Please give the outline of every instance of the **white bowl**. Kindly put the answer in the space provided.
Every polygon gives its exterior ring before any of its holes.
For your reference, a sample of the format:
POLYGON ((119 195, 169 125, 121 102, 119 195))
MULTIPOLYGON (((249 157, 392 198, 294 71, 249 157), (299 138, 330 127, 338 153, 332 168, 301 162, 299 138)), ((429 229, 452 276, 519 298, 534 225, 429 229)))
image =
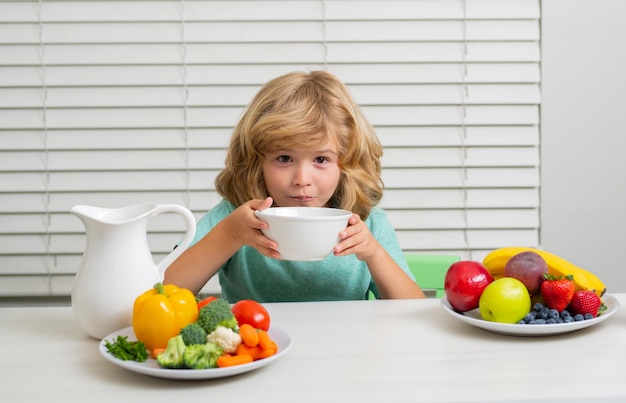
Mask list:
POLYGON ((278 243, 278 250, 283 260, 311 261, 322 260, 332 252, 339 239, 339 234, 347 225, 349 217, 353 214, 350 211, 332 208, 312 207, 273 207, 263 210, 254 211, 258 218, 268 223, 270 228, 262 231, 266 236, 278 243))

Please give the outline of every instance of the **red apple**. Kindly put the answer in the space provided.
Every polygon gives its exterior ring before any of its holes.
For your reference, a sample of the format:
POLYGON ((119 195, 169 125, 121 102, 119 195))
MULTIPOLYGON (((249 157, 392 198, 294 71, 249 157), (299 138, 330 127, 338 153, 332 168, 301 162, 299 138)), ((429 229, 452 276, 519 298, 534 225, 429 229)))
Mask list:
POLYGON ((454 262, 449 268, 444 279, 444 288, 447 300, 455 311, 464 312, 478 308, 481 294, 486 287, 494 281, 493 277, 483 264, 477 261, 467 261, 454 262))

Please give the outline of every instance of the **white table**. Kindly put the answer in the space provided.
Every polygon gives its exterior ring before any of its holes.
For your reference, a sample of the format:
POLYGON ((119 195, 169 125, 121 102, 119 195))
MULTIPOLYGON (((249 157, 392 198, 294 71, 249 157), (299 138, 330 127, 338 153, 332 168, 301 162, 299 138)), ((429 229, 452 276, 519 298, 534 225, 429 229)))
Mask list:
POLYGON ((414 300, 296 303, 267 304, 274 325, 287 331, 295 341, 292 349, 279 360, 263 368, 238 376, 213 380, 181 381, 154 378, 122 369, 105 360, 98 352, 98 341, 85 335, 76 322, 69 307, 0 307, 0 399, 5 402, 74 402, 121 402, 130 401, 153 402, 329 402, 544 401, 626 401, 626 294, 617 294, 623 308, 606 321, 590 328, 564 335, 544 337, 516 337, 493 334, 458 321, 446 314, 436 299, 414 300))

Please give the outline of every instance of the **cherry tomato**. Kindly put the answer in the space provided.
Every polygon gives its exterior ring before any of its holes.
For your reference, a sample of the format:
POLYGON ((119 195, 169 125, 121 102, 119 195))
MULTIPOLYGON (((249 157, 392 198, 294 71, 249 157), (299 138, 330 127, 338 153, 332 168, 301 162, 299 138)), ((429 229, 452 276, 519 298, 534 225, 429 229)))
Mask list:
POLYGON ((268 312, 264 306, 253 300, 242 300, 235 303, 232 307, 232 311, 240 326, 245 323, 246 323, 257 329, 267 331, 270 326, 270 317, 268 312))
POLYGON ((217 299, 216 297, 210 296, 203 299, 197 303, 198 310, 199 310, 206 305, 213 301, 217 299))

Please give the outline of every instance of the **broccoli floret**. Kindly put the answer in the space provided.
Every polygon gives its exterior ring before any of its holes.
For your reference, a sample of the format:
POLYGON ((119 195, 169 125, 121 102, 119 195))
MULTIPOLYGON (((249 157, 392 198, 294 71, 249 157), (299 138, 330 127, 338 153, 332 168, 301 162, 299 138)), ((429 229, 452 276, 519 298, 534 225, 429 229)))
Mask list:
POLYGON ((205 344, 207 341, 207 334, 203 327, 196 323, 190 323, 180 330, 180 334, 186 346, 197 344, 205 344))
POLYGON ((197 322, 205 331, 208 334, 212 333, 219 325, 237 331, 238 329, 238 323, 234 315, 228 302, 224 299, 218 298, 200 309, 197 322))
POLYGON ((184 368, 184 363, 183 356, 186 349, 185 344, 181 335, 180 334, 176 336, 169 339, 166 348, 164 352, 160 353, 157 357, 157 363, 161 366, 167 368, 184 368))
POLYGON ((223 353, 223 349, 213 343, 208 342, 204 344, 196 344, 186 347, 183 356, 183 360, 185 367, 192 369, 205 369, 217 367, 217 360, 223 353))

